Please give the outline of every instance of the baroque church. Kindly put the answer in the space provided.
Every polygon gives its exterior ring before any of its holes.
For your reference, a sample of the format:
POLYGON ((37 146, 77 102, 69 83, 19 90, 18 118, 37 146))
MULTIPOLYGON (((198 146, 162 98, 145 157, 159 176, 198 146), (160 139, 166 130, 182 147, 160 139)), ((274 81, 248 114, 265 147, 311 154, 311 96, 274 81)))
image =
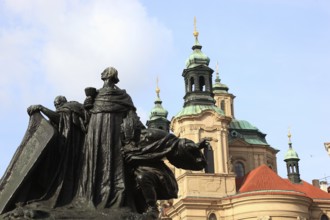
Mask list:
POLYGON ((157 84, 155 105, 150 114, 147 126, 153 128, 159 128, 173 133, 178 137, 191 139, 197 143, 203 139, 207 139, 212 147, 203 150, 207 162, 207 167, 202 171, 189 171, 176 168, 169 164, 176 177, 179 187, 178 198, 170 201, 161 201, 162 213, 161 219, 168 220, 237 220, 241 219, 248 220, 281 220, 286 219, 299 220, 330 220, 330 193, 321 190, 317 182, 312 185, 300 179, 299 158, 291 143, 291 134, 288 135, 289 139, 288 151, 279 166, 286 166, 288 178, 282 178, 277 173, 277 166, 276 155, 279 151, 267 143, 264 133, 247 121, 236 119, 234 112, 234 95, 229 92, 229 87, 222 83, 219 74, 218 66, 216 67, 214 83, 212 77, 215 71, 209 67, 210 58, 202 52, 202 47, 198 39, 199 34, 195 27, 194 34, 195 41, 191 53, 186 62, 186 67, 182 72, 185 90, 183 107, 169 122, 167 118, 168 112, 162 105, 160 97, 160 90, 157 84))

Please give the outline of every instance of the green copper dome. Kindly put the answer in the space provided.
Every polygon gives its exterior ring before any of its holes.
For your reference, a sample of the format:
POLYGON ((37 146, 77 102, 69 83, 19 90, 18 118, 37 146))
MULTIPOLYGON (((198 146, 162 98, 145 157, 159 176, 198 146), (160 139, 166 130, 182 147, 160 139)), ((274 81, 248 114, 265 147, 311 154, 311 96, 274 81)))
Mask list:
POLYGON ((296 151, 292 148, 292 144, 290 142, 289 144, 289 148, 285 155, 285 156, 284 160, 286 160, 284 161, 293 159, 296 160, 300 160, 300 159, 296 151))
POLYGON ((167 110, 163 108, 162 103, 162 102, 159 95, 160 91, 160 90, 158 87, 158 77, 157 79, 157 86, 156 90, 157 96, 155 101, 155 105, 152 109, 150 113, 149 119, 146 124, 148 128, 154 128, 161 129, 167 132, 169 132, 169 129, 170 121, 167 120, 168 112, 167 110))
POLYGON ((159 118, 163 118, 166 119, 168 115, 168 111, 162 107, 164 106, 160 105, 162 104, 162 102, 159 96, 159 93, 157 93, 157 97, 154 103, 155 103, 155 105, 151 111, 150 116, 149 115, 150 120, 154 120, 159 118))
POLYGON ((258 131, 258 128, 254 126, 249 122, 245 120, 241 120, 233 119, 232 120, 229 126, 232 129, 239 129, 250 130, 254 130, 258 131))
POLYGON ((175 118, 181 117, 182 116, 186 116, 197 115, 201 113, 206 110, 211 110, 215 112, 220 115, 224 115, 224 112, 219 108, 215 106, 207 105, 190 105, 185 107, 177 114, 176 114, 175 118))
POLYGON ((195 45, 192 47, 193 51, 192 53, 186 61, 186 68, 192 68, 197 66, 202 65, 208 66, 210 61, 210 58, 201 51, 202 46, 199 44, 198 40, 198 36, 199 35, 195 36, 195 45))
POLYGON ((229 134, 230 132, 229 138, 229 142, 236 140, 237 138, 243 140, 248 143, 250 144, 257 145, 268 145, 268 144, 265 138, 266 134, 262 133, 258 128, 254 126, 249 122, 245 120, 241 120, 233 119, 229 125, 229 134))
POLYGON ((221 81, 219 77, 218 69, 217 68, 215 83, 213 85, 213 92, 217 94, 222 93, 228 93, 228 91, 229 89, 227 85, 221 83, 221 81))

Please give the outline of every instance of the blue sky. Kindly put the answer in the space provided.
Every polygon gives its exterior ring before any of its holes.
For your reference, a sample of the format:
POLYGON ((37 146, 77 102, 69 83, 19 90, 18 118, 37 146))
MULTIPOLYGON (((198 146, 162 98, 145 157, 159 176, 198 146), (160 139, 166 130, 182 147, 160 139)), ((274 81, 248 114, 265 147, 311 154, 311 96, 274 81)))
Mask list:
POLYGON ((329 125, 330 121, 329 83, 330 45, 330 2, 326 0, 278 0, 184 1, 112 0, 106 1, 96 0, 48 1, 32 0, 28 1, 12 0, 0 0, 0 89, 0 175, 2 175, 21 140, 27 127, 28 119, 26 108, 32 104, 42 104, 53 109, 53 97, 62 94, 70 100, 84 101, 84 88, 90 86, 101 87, 100 73, 108 66, 115 66, 119 72, 120 81, 119 86, 126 89, 131 96, 143 121, 146 121, 155 99, 156 78, 158 77, 163 105, 169 112, 169 119, 182 109, 184 92, 184 83, 181 75, 193 44, 193 19, 196 15, 200 41, 204 53, 211 58, 210 67, 214 69, 217 61, 221 79, 235 96, 235 115, 237 119, 247 120, 267 135, 267 141, 271 146, 280 150, 278 154, 278 171, 280 176, 287 177, 283 158, 288 147, 287 128, 291 127, 293 147, 299 153, 301 177, 308 181, 330 176, 328 169, 330 161, 323 144, 330 141, 329 125))

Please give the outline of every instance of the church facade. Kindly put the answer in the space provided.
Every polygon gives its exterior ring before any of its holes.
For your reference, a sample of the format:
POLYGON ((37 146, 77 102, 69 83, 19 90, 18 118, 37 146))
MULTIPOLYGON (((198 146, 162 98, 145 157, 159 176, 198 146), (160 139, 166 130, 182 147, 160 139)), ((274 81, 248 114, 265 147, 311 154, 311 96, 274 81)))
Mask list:
POLYGON ((291 140, 285 160, 288 172, 288 179, 284 179, 277 175, 277 164, 276 155, 279 151, 267 143, 264 133, 247 121, 236 119, 234 112, 234 102, 235 96, 229 92, 229 88, 220 81, 218 67, 216 67, 214 84, 212 77, 215 71, 209 67, 210 59, 201 51, 202 47, 199 42, 196 28, 194 32, 195 42, 192 48, 192 52, 186 62, 186 67, 182 73, 185 89, 183 108, 174 117, 170 123, 167 119, 167 111, 162 107, 158 89, 154 108, 151 113, 147 126, 170 130, 178 137, 191 139, 197 143, 206 138, 212 147, 203 150, 208 163, 204 171, 189 171, 171 167, 178 181, 179 189, 178 198, 168 203, 163 202, 162 219, 183 220, 226 220, 251 219, 269 220, 292 219, 329 220, 330 214, 330 194, 300 179, 298 154, 293 150, 291 140))

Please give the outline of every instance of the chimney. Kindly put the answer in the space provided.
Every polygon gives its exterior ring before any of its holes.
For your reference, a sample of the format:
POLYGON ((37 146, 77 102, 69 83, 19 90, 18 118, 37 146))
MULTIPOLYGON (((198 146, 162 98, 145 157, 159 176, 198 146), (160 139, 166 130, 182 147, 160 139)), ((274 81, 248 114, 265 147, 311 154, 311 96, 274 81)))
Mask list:
POLYGON ((328 188, 327 190, 328 187, 328 185, 327 181, 320 181, 320 189, 326 192, 328 192, 328 188))
POLYGON ((313 179, 312 181, 312 185, 315 187, 320 188, 320 183, 318 179, 313 179))

